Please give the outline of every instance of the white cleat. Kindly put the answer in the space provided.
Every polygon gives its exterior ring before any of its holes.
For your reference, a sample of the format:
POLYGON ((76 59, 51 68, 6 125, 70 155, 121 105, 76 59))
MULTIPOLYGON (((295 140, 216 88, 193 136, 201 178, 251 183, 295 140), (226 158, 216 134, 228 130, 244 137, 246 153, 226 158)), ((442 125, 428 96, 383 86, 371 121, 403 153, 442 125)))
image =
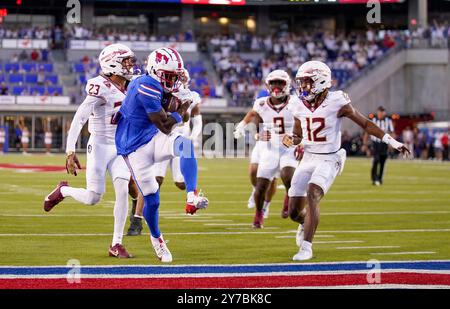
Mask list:
POLYGON ((293 261, 303 261, 311 259, 313 256, 312 248, 312 244, 306 241, 303 241, 299 251, 296 255, 293 256, 293 261))
POLYGON ((299 247, 301 247, 302 244, 304 239, 304 225, 300 223, 296 234, 296 245, 299 247))
POLYGON ((162 234, 159 238, 155 238, 151 236, 151 240, 152 244, 157 256, 161 261, 162 262, 172 262, 172 255, 167 246, 165 241, 164 240, 162 234))
POLYGON ((248 209, 253 209, 256 205, 255 200, 254 202, 253 192, 252 192, 248 200, 248 206, 247 204, 248 209))
POLYGON ((265 207, 267 208, 263 208, 264 216, 263 215, 264 219, 270 218, 269 217, 269 206, 265 207))

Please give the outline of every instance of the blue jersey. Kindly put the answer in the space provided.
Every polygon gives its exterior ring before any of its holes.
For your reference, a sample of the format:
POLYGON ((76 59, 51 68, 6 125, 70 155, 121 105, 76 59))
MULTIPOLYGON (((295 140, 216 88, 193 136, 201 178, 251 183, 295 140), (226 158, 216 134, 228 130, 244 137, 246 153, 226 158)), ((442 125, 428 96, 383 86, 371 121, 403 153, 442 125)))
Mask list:
POLYGON ((158 128, 148 119, 148 114, 158 112, 162 109, 162 105, 163 89, 159 82, 149 75, 144 75, 132 80, 128 87, 126 96, 119 110, 117 128, 115 138, 116 146, 118 155, 127 155, 136 150, 143 145, 147 143, 158 133, 158 128))

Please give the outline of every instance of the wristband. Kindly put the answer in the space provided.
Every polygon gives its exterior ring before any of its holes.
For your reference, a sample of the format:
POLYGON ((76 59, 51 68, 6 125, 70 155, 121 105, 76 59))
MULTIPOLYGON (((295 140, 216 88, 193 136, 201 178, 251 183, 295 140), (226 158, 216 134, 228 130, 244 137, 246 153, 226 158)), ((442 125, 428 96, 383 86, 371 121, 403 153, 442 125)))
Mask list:
POLYGON ((172 112, 170 116, 172 116, 176 121, 176 123, 178 123, 182 122, 182 118, 178 112, 172 112))

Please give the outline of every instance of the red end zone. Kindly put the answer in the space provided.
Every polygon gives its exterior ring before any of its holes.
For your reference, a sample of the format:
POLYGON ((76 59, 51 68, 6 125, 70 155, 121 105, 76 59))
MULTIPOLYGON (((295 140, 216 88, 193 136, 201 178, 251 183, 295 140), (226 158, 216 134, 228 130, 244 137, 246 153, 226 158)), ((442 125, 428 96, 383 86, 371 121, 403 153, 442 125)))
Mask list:
POLYGON ((60 165, 56 166, 48 165, 37 165, 17 164, 3 163, 1 164, 0 165, 0 169, 9 169, 20 170, 24 170, 32 172, 56 172, 65 171, 65 167, 60 165))
POLYGON ((172 278, 163 277, 153 278, 81 278, 79 283, 69 283, 65 278, 33 279, 28 278, 20 279, 0 279, 0 289, 183 289, 206 288, 223 288, 227 289, 244 288, 281 288, 304 287, 317 287, 360 286, 376 288, 377 286, 396 285, 400 285, 405 287, 412 286, 437 286, 450 288, 450 274, 435 274, 401 272, 381 273, 379 283, 368 284, 367 273, 355 274, 300 275, 264 276, 244 276, 222 277, 196 277, 188 278, 184 277, 172 278))

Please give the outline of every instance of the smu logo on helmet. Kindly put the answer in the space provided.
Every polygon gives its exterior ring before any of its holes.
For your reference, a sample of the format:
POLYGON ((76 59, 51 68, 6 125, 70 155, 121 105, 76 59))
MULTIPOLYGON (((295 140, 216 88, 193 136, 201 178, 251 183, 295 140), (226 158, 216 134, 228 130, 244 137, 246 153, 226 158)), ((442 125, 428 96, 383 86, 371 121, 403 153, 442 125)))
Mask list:
POLYGON ((163 53, 157 52, 156 53, 156 57, 155 59, 156 63, 161 63, 159 62, 163 61, 167 64, 169 60, 169 58, 165 55, 161 54, 163 53))

